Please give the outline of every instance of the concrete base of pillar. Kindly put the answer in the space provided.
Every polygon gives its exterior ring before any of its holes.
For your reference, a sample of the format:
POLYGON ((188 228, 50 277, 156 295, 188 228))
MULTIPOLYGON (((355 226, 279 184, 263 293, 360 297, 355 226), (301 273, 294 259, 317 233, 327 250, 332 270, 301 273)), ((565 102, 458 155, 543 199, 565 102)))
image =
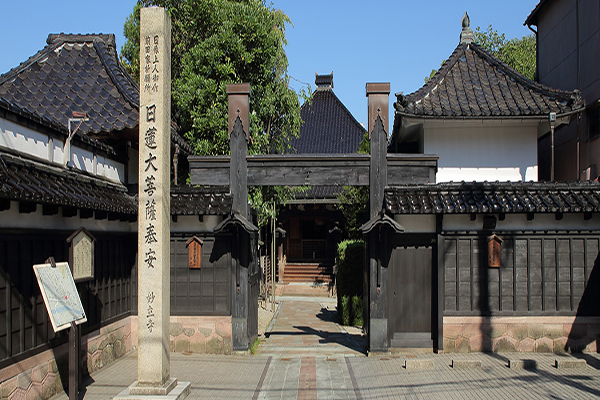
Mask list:
POLYGON ((112 399, 117 400, 181 400, 186 398, 190 394, 191 388, 191 382, 178 382, 176 378, 172 378, 164 385, 159 387, 139 386, 137 381, 112 399))

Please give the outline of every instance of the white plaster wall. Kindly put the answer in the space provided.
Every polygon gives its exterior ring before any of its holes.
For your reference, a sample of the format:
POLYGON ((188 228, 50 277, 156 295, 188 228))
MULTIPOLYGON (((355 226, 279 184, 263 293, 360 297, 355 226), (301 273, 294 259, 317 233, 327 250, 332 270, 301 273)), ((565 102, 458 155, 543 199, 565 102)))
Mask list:
POLYGON ((137 232, 137 223, 122 222, 120 221, 96 220, 94 217, 82 219, 77 216, 67 218, 62 216, 62 209, 60 206, 58 214, 46 216, 42 214, 42 206, 38 205, 36 211, 32 213, 19 213, 19 203, 12 200, 10 209, 5 211, 0 211, 0 229, 16 228, 21 229, 76 230, 82 226, 91 231, 116 232, 137 232))
MULTIPOLYGON (((48 135, 43 134, 8 120, 0 118, 0 148, 3 148, 25 154, 30 156, 53 164, 58 166, 62 166, 64 161, 64 141, 54 138, 50 139, 48 135)), ((76 168, 94 175, 105 178, 111 181, 124 183, 125 175, 125 165, 109 158, 98 156, 96 158, 96 165, 94 165, 94 153, 77 147, 71 147, 71 159, 72 165, 76 168)))
MULTIPOLYGON (((40 133, 7 120, 0 118, 0 147, 28 154, 34 157, 44 160, 49 160, 49 155, 53 152, 49 151, 48 144, 49 140, 48 136, 40 133)), ((54 141, 55 146, 60 145, 54 141)))
POLYGON ((439 154, 437 182, 460 181, 537 181, 537 124, 531 124, 499 123, 492 126, 478 122, 464 122, 463 124, 455 123, 439 124, 425 126, 424 133, 424 154, 439 154))
POLYGON ((199 233, 204 232, 212 232, 214 227, 222 221, 224 217, 217 215, 205 215, 200 222, 198 216, 178 216, 177 222, 171 221, 170 226, 170 231, 173 233, 184 233, 195 232, 199 233))
MULTIPOLYGON (((554 212, 547 214, 535 214, 534 219, 528 222, 525 214, 505 214, 505 221, 500 221, 497 216, 496 231, 527 231, 538 230, 551 232, 560 231, 596 231, 600 230, 600 217, 594 213, 590 220, 585 221, 583 213, 571 214, 563 214, 563 220, 556 220, 554 212)), ((483 226, 483 215, 477 215, 476 221, 471 221, 469 214, 447 214, 443 216, 442 231, 472 231, 481 230, 483 226)))
POLYGON ((404 215, 398 214, 394 216, 394 220, 400 224, 405 228, 405 233, 436 233, 436 215, 404 215))

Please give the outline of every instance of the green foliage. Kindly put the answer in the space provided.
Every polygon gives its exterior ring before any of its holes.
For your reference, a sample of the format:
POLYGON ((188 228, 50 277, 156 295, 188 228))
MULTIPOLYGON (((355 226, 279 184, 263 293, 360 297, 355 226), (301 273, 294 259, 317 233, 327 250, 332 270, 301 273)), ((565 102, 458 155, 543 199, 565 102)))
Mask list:
POLYGON ((342 191, 338 196, 339 203, 336 207, 342 212, 343 218, 343 229, 349 239, 358 239, 362 237, 362 233, 359 228, 368 220, 369 194, 369 186, 363 186, 357 187, 351 186, 344 186, 342 191))
MULTIPOLYGON (((432 70, 430 74, 430 75, 424 78, 424 82, 426 83, 433 78, 433 77, 437 72, 439 70, 433 69, 432 70)), ((440 66, 444 64, 447 60, 444 60, 440 65, 440 66)))
POLYGON ((261 339, 259 338, 257 338, 252 344, 250 348, 250 352, 253 356, 254 355, 257 353, 259 345, 260 345, 261 339))
POLYGON ((257 213, 259 227, 265 226, 272 217, 276 216, 278 206, 282 205, 286 205, 288 201, 295 199, 295 194, 307 190, 307 187, 261 186, 259 187, 249 187, 249 201, 253 208, 257 213), (274 210, 273 208, 273 201, 277 202, 274 210))
POLYGON ((338 246, 338 266, 336 278, 336 282, 338 303, 338 311, 342 324, 347 325, 363 325, 363 309, 362 305, 363 283, 363 273, 365 258, 365 246, 363 241, 359 240, 348 240, 341 242, 338 246))
POLYGON ((120 53, 121 62, 131 76, 139 83, 139 45, 140 41, 139 37, 140 27, 139 29, 140 19, 140 10, 142 6, 138 3, 134 7, 132 14, 127 19, 124 25, 123 33, 127 40, 121 49, 121 55, 120 53))
MULTIPOLYGON (((363 236, 359 228, 367 221, 369 202, 369 186, 363 186, 357 187, 349 186, 344 186, 342 191, 338 196, 339 203, 337 207, 342 213, 343 217, 344 229, 349 239, 359 239, 363 236)), ((365 135, 359 147, 358 153, 363 154, 369 154, 370 150, 370 144, 368 134, 365 135)))
POLYGON ((504 33, 500 34, 489 25, 486 31, 482 31, 478 26, 474 32, 477 43, 487 51, 523 75, 532 80, 535 78, 536 66, 536 41, 532 34, 523 37, 520 39, 514 38, 507 40, 504 33))
POLYGON ((249 154, 281 153, 287 148, 289 135, 297 136, 301 122, 298 96, 288 85, 285 28, 291 22, 286 14, 279 10, 268 7, 263 0, 143 0, 137 5, 125 24, 124 31, 127 41, 121 50, 122 61, 133 76, 139 76, 139 6, 161 6, 167 8, 172 20, 172 94, 173 116, 198 155, 220 155, 229 153, 226 84, 249 82, 252 90, 250 124, 251 142, 249 146, 249 154))

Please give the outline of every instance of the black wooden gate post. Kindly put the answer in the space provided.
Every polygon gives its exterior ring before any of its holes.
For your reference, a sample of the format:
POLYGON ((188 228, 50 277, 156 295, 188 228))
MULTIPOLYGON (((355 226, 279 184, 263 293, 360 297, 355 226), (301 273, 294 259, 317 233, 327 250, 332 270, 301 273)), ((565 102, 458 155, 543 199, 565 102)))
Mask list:
MULTIPOLYGON (((249 107, 250 85, 246 84, 233 84, 227 85, 228 103, 228 116, 230 140, 230 188, 233 199, 232 206, 232 215, 241 217, 243 222, 248 220, 247 152, 247 142, 249 138, 249 107)), ((249 243, 250 239, 249 233, 238 224, 234 224, 232 235, 232 281, 233 285, 232 306, 232 344, 234 350, 249 350, 248 316, 249 299, 248 292, 249 243)))
MULTIPOLYGON (((370 220, 374 221, 382 212, 384 197, 384 191, 387 184, 387 131, 390 87, 390 83, 367 83, 366 88, 366 94, 368 98, 368 130, 370 137, 370 170, 369 174, 370 196, 370 220)), ((388 322, 386 285, 387 269, 382 262, 388 250, 381 245, 387 241, 381 241, 382 226, 380 225, 368 231, 367 242, 369 289, 369 305, 367 327, 369 352, 388 351, 388 322)))

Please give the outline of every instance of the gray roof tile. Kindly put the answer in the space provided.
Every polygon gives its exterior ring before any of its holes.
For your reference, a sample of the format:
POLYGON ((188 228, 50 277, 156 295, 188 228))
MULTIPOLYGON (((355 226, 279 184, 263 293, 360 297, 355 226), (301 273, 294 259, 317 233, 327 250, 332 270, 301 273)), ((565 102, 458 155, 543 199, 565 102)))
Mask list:
POLYGON ((386 209, 393 214, 440 214, 473 213, 547 213, 600 212, 600 182, 578 182, 568 183, 546 182, 452 182, 450 183, 400 186, 386 189, 385 194, 386 209))
POLYGON ((525 118, 529 117, 546 118, 551 111, 558 115, 571 113, 582 110, 586 106, 578 91, 571 92, 553 89, 528 79, 488 53, 476 43, 461 43, 433 77, 419 90, 409 95, 397 94, 397 101, 394 105, 397 115, 437 118, 525 118))
MULTIPOLYGON (((19 114, 64 133, 68 131, 68 120, 74 111, 84 111, 90 116, 89 121, 83 123, 76 134, 88 143, 110 150, 110 147, 86 136, 86 134, 104 134, 138 129, 139 87, 122 66, 117 57, 114 35, 98 34, 83 35, 59 34, 50 34, 47 40, 47 44, 43 49, 15 68, 0 76, 0 106, 12 112, 19 114)), ((178 144, 185 153, 192 154, 193 150, 176 131, 174 126, 171 131, 172 142, 178 144)))

